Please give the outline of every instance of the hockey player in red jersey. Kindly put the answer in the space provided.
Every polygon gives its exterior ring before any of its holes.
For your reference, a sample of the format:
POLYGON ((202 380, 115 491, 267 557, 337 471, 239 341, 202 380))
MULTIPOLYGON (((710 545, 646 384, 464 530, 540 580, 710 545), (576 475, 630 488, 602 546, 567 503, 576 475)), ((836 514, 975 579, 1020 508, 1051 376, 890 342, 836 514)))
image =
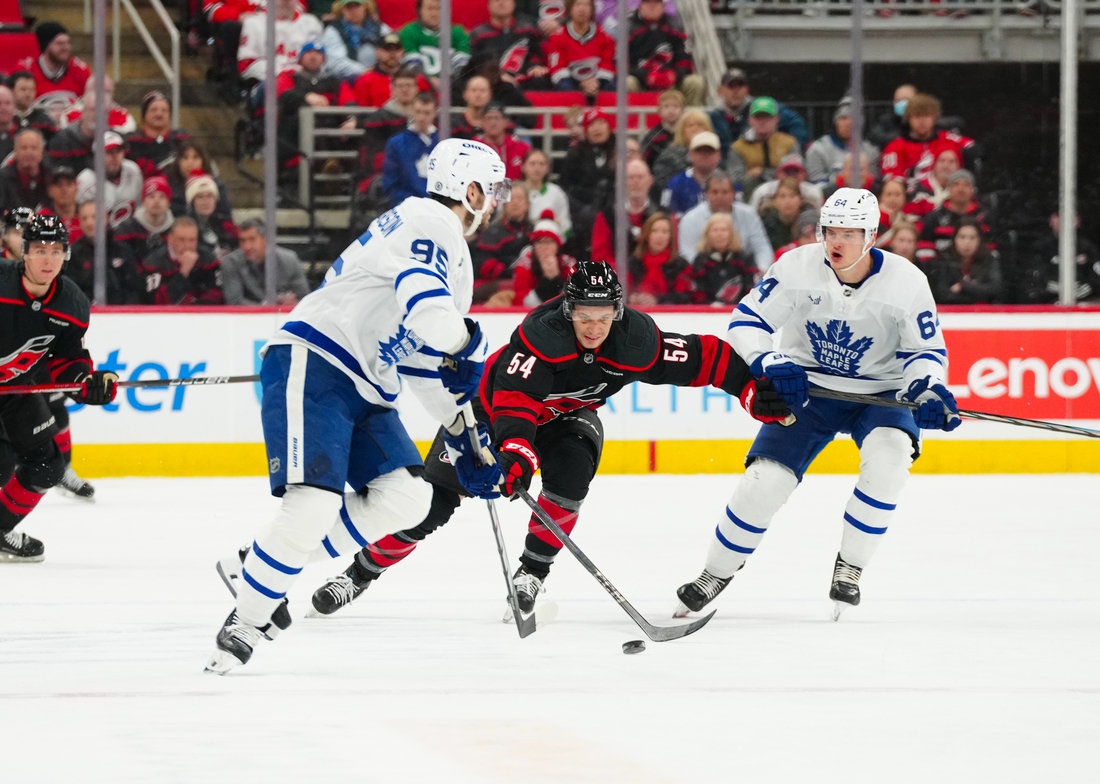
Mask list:
MULTIPOLYGON (((715 386, 737 397, 754 418, 767 423, 781 422, 791 414, 767 380, 754 381, 747 364, 716 336, 662 332, 649 315, 623 305, 623 290, 611 266, 602 262, 581 262, 567 283, 564 294, 536 308, 513 333, 510 343, 489 359, 482 381, 477 413, 484 436, 487 421, 499 457, 500 491, 511 498, 519 487, 528 488, 536 470, 543 473, 538 503, 567 533, 571 532, 598 466, 603 444, 603 426, 596 411, 609 397, 634 381, 656 385, 715 386)), ((430 513, 419 525, 367 545, 343 574, 337 575, 313 594, 314 610, 328 615, 352 601, 388 568, 408 555, 422 539, 449 520, 465 494, 481 480, 492 483, 492 466, 481 469, 486 476, 470 478, 467 461, 462 484, 452 464, 472 449, 464 433, 456 436, 440 431, 426 461, 425 476, 434 489, 430 513)), ((522 612, 530 612, 562 544, 532 516, 519 569, 514 576, 522 612)))
MULTIPOLYGON (((81 384, 81 390, 70 395, 81 404, 104 405, 115 399, 117 374, 94 370, 90 356, 83 346, 83 337, 88 325, 89 303, 77 285, 60 274, 68 253, 68 232, 54 214, 31 217, 23 229, 23 261, 0 261, 0 385, 7 387, 26 385, 42 380, 38 371, 43 367, 53 383, 81 384)), ((32 393, 0 396, 0 534, 0 562, 41 561, 45 556, 42 542, 14 530, 41 500, 48 489, 60 483, 67 467, 56 437, 59 429, 44 394, 32 393)))

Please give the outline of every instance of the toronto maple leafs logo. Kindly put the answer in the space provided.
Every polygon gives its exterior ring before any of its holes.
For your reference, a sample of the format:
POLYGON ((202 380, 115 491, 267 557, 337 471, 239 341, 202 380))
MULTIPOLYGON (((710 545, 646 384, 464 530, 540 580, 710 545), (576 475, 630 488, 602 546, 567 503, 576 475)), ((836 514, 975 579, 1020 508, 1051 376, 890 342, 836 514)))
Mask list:
POLYGON ((415 354, 425 343, 421 338, 401 325, 396 336, 384 341, 379 341, 379 359, 388 365, 392 365, 415 354))
POLYGON ((843 375, 856 376, 859 372, 859 365, 864 355, 874 342, 871 337, 862 337, 854 341, 851 328, 843 320, 830 320, 823 331, 815 322, 807 321, 806 328, 816 360, 821 367, 833 370, 843 375))

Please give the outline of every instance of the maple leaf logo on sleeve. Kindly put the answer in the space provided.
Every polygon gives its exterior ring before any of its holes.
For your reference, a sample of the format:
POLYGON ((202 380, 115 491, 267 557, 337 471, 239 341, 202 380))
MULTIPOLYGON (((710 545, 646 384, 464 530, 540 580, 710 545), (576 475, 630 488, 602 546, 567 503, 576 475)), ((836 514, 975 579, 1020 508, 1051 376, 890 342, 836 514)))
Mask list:
POLYGON ((810 320, 806 322, 806 329, 816 361, 822 368, 834 371, 839 375, 854 376, 859 375, 859 364, 867 351, 873 343, 873 339, 865 336, 855 340, 851 329, 844 320, 830 320, 824 329, 810 320))

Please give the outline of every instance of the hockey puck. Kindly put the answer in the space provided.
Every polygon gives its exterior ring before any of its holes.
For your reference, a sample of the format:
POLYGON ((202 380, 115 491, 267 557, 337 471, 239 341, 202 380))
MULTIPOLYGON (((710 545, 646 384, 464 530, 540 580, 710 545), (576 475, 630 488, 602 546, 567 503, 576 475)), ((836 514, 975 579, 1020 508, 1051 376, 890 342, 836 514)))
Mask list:
POLYGON ((634 640, 623 643, 622 650, 624 654, 635 654, 643 652, 646 650, 645 642, 641 640, 634 640))

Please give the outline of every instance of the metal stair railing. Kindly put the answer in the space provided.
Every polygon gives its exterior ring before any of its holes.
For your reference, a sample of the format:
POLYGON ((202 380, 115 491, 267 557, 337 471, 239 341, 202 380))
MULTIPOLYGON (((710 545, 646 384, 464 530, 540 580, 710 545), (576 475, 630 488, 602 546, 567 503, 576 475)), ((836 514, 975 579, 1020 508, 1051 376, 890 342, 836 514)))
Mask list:
POLYGON ((131 0, 113 0, 113 74, 116 85, 121 79, 121 20, 120 5, 124 7, 132 22, 148 48, 149 52, 164 74, 170 86, 171 100, 171 119, 173 128, 179 127, 180 91, 180 33, 175 23, 169 15, 160 0, 147 0, 167 30, 171 42, 170 61, 166 58, 145 24, 131 0))

